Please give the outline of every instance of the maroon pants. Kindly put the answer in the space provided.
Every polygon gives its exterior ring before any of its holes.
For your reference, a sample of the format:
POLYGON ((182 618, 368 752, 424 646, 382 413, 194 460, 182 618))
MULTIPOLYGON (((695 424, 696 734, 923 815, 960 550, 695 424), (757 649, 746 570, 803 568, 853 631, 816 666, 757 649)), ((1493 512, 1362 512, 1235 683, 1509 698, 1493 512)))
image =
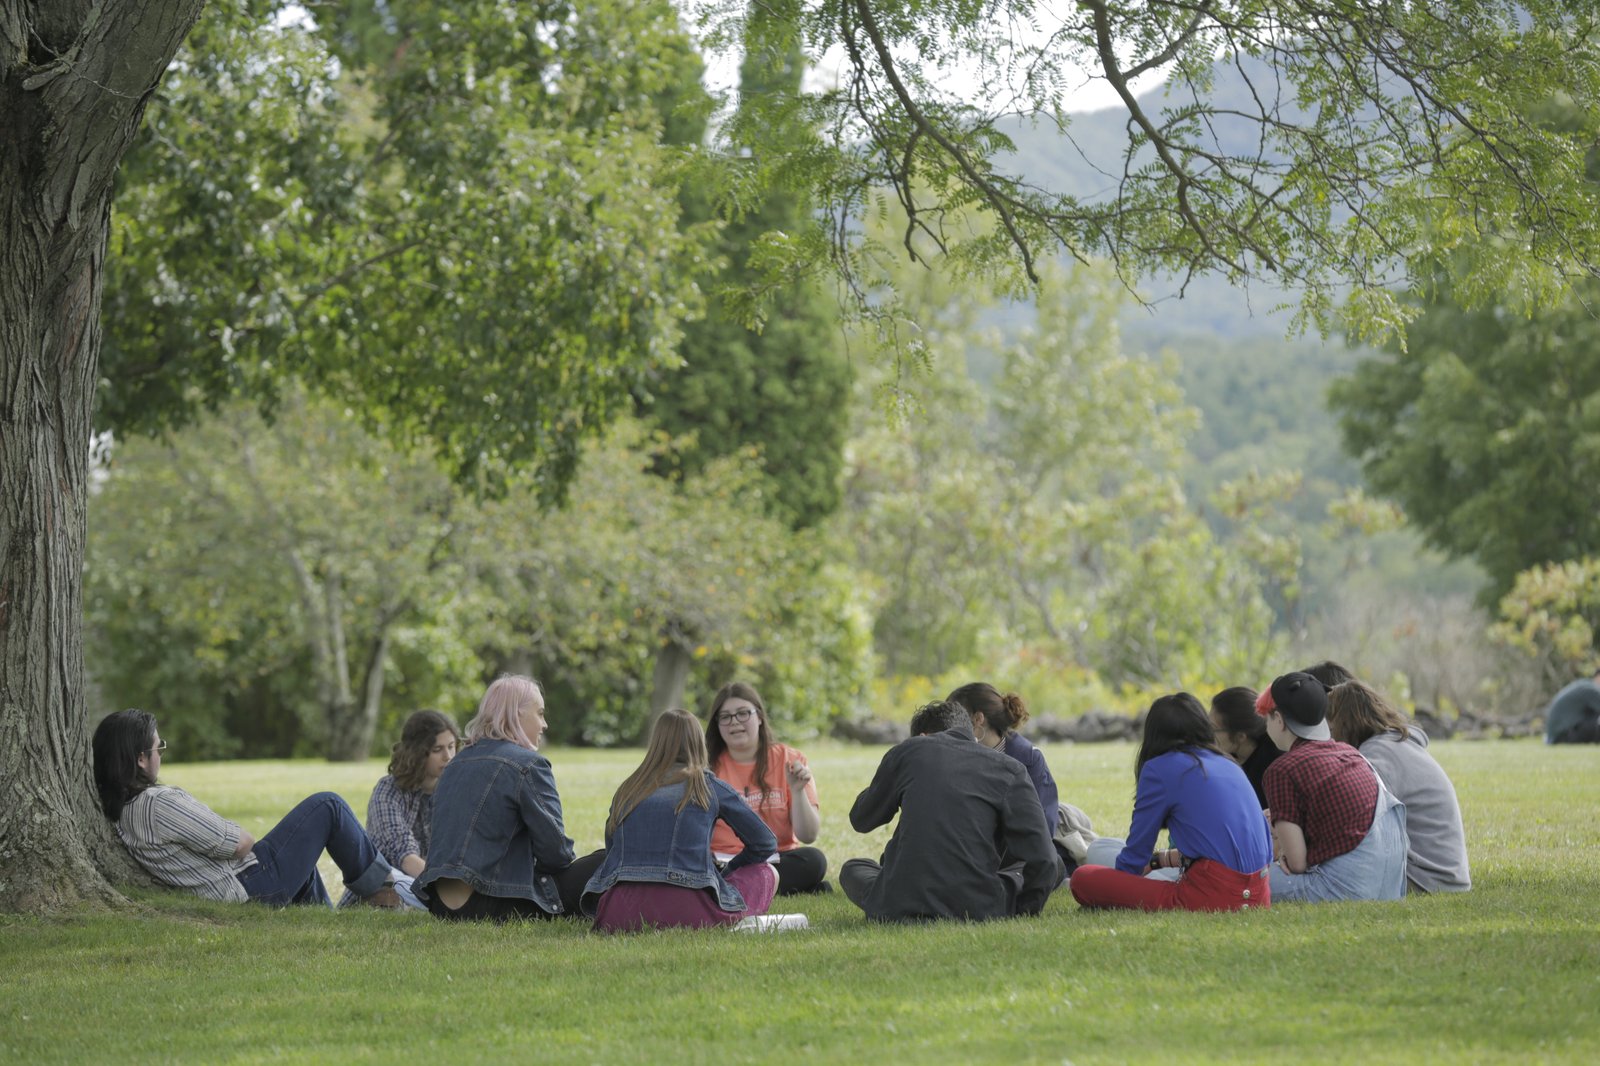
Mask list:
POLYGON ((1266 870, 1244 875, 1212 860, 1197 859, 1178 881, 1155 880, 1103 866, 1081 866, 1071 875, 1070 884, 1073 895, 1081 906, 1153 910, 1181 909, 1199 911, 1223 911, 1270 906, 1269 881, 1266 870))
POLYGON ((600 895, 593 927, 596 932, 636 931, 647 928, 688 927, 694 928, 732 924, 747 916, 766 914, 777 887, 777 873, 771 865, 763 862, 742 867, 726 876, 726 881, 741 893, 748 908, 741 913, 721 910, 713 889, 695 889, 671 884, 620 881, 600 895))

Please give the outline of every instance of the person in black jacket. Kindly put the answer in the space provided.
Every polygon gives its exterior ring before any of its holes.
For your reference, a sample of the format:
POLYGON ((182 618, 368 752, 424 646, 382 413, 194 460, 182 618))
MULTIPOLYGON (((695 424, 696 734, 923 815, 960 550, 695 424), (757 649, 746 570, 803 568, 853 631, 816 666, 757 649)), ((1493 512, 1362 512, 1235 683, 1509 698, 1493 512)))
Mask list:
POLYGON ((849 815, 854 829, 864 833, 889 823, 899 813, 899 823, 879 863, 864 859, 847 860, 840 873, 840 884, 847 896, 875 921, 913 921, 946 918, 980 920, 1040 912, 1058 879, 1058 862, 1036 794, 1027 773, 1017 761, 975 742, 969 713, 959 704, 945 702, 925 705, 912 721, 914 736, 886 752, 870 785, 857 798, 849 815))

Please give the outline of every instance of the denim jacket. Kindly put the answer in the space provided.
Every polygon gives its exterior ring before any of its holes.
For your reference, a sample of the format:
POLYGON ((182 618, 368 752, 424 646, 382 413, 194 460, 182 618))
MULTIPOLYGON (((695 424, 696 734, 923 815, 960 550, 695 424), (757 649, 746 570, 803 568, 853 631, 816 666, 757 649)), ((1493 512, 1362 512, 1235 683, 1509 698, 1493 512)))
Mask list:
POLYGON ((539 753, 504 740, 480 739, 467 746, 442 772, 435 791, 427 866, 414 885, 421 890, 439 878, 457 878, 484 895, 531 900, 549 913, 563 911, 556 884, 548 874, 571 865, 575 858, 573 842, 564 833, 562 809, 549 761, 539 753))
POLYGON ((707 770, 706 776, 711 798, 710 810, 691 802, 676 811, 686 786, 681 782, 661 787, 634 808, 608 837, 605 862, 586 885, 583 900, 584 911, 593 912, 599 895, 620 881, 668 884, 697 889, 714 888, 721 909, 735 913, 747 909, 740 892, 726 882, 714 863, 710 844, 713 825, 720 818, 734 831, 746 847, 725 866, 728 871, 767 860, 776 852, 776 838, 762 820, 748 807, 738 793, 707 770))

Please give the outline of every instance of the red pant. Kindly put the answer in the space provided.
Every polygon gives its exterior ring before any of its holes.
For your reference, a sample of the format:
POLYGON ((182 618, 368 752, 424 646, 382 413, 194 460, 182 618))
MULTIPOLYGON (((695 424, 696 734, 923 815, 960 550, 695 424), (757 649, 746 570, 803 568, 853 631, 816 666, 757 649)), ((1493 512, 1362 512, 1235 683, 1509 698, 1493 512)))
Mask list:
POLYGON ((1265 871, 1243 875, 1213 860, 1197 859, 1176 882, 1150 879, 1104 866, 1083 866, 1074 871, 1070 880, 1072 894, 1081 906, 1156 910, 1179 909, 1201 911, 1223 911, 1270 906, 1269 881, 1265 871))

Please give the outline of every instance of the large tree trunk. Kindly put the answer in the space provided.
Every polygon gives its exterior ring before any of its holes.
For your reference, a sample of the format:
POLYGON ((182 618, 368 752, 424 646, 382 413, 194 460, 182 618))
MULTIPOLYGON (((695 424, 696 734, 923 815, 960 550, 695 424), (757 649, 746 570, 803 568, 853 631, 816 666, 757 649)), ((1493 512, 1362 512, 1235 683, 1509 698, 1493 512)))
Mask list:
POLYGON ((203 0, 0 0, 0 910, 46 911, 85 901, 110 902, 119 898, 108 882, 133 873, 127 855, 115 842, 95 802, 83 681, 81 588, 91 416, 101 340, 99 318, 113 176, 138 127, 146 101, 203 7, 203 0))

